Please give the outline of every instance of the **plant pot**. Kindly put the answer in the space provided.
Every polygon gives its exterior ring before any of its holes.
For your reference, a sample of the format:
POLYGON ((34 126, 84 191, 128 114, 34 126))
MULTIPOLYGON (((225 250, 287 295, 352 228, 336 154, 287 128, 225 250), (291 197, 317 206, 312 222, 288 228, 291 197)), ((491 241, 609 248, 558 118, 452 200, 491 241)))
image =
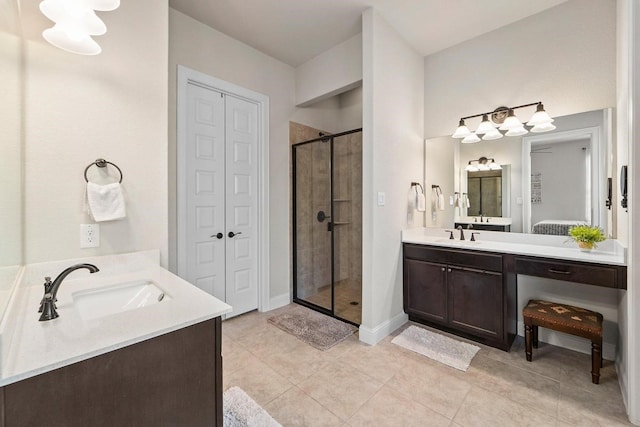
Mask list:
POLYGON ((586 242, 578 241, 578 245, 581 250, 584 251, 590 251, 593 249, 594 245, 594 243, 590 242, 586 242))

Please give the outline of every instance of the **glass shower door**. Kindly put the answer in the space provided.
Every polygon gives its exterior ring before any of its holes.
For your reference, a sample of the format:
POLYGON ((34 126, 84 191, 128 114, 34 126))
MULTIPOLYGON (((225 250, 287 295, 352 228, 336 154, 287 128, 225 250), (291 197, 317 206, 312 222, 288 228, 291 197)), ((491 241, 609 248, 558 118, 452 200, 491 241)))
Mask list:
POLYGON ((331 163, 331 138, 293 145, 293 203, 294 275, 294 300, 306 302, 331 313, 333 312, 332 267, 333 250, 332 243, 331 163))

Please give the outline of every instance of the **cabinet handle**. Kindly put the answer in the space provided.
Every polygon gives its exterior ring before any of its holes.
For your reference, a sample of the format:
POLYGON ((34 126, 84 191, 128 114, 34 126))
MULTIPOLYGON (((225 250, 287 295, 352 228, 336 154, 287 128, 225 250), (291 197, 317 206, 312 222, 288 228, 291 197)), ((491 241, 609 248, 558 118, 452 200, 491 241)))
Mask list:
POLYGON ((562 271, 553 269, 549 268, 551 269, 548 269, 548 272, 558 274, 560 274, 567 275, 572 273, 569 271, 562 271))

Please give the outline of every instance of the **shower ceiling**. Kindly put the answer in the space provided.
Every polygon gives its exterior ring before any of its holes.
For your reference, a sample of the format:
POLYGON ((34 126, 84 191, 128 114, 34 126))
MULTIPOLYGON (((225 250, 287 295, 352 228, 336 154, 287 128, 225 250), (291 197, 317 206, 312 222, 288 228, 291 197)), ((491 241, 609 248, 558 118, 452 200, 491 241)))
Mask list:
POLYGON ((459 0, 453 1, 431 0, 210 0, 170 0, 171 7, 195 19, 292 66, 296 67, 332 47, 361 32, 361 12, 372 6, 421 54, 425 56, 530 16, 562 3, 567 0, 459 0))

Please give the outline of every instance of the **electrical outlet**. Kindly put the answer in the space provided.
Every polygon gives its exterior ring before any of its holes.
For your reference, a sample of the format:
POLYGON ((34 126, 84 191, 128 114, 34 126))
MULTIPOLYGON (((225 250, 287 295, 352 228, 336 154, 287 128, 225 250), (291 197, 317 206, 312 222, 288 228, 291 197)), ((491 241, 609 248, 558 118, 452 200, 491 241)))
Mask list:
POLYGON ((100 239, 99 224, 80 224, 80 248, 86 248, 99 247, 100 243, 100 239))

